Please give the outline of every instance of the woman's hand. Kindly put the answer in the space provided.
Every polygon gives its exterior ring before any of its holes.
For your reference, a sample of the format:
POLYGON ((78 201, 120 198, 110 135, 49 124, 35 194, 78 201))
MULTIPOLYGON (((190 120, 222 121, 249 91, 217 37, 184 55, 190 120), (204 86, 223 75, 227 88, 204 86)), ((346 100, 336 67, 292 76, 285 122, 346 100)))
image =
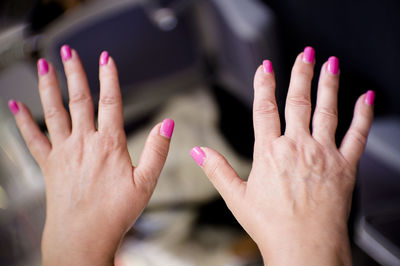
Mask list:
POLYGON ((114 255, 123 236, 143 210, 151 196, 167 156, 174 123, 170 118, 152 128, 137 167, 133 167, 127 147, 123 124, 123 110, 116 65, 106 51, 101 54, 99 71, 100 85, 100 96, 97 122, 97 129, 95 124, 93 104, 85 73, 77 52, 64 45, 61 50, 61 54, 68 83, 70 116, 64 107, 53 66, 42 59, 38 60, 39 89, 50 140, 39 129, 26 106, 19 102, 10 101, 9 105, 14 114, 19 128, 30 151, 38 163, 43 173, 46 187, 47 216, 42 241, 43 265, 112 265, 114 255))
POLYGON ((252 169, 247 182, 241 180, 222 155, 208 148, 194 148, 191 153, 196 162, 203 167, 206 174, 224 199, 227 205, 237 219, 259 246, 267 265, 351 265, 351 259, 347 229, 347 221, 355 179, 356 167, 365 145, 373 117, 374 92, 370 91, 360 97, 356 103, 353 121, 340 147, 335 145, 335 132, 338 122, 337 99, 339 72, 337 58, 332 57, 323 65, 319 81, 317 101, 312 124, 312 134, 309 129, 311 110, 310 91, 314 65, 314 50, 308 46, 297 58, 293 68, 285 109, 286 127, 285 134, 281 135, 280 122, 275 97, 275 79, 270 61, 264 61, 263 66, 257 70, 254 82, 255 91, 253 117, 255 134, 254 159, 252 169))

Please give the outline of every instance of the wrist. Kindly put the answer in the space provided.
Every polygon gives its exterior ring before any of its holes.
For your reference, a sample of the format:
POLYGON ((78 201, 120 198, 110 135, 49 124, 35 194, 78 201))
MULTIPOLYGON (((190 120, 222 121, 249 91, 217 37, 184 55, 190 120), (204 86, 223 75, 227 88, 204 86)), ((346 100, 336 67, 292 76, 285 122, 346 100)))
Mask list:
POLYGON ((260 249, 265 265, 324 265, 351 265, 351 251, 347 231, 347 227, 344 227, 340 230, 336 230, 330 231, 329 229, 317 230, 314 228, 311 230, 300 229, 302 230, 291 230, 284 233, 270 234, 266 238, 258 240, 258 245, 260 249))
POLYGON ((91 265, 108 266, 114 265, 114 256, 108 256, 104 254, 100 251, 87 250, 83 249, 79 249, 62 246, 57 247, 57 250, 54 250, 54 247, 49 248, 42 244, 42 265, 45 266, 57 265, 61 266, 68 265, 87 266, 91 265))
POLYGON ((351 258, 350 249, 348 243, 344 243, 345 248, 336 248, 332 249, 323 247, 324 243, 320 244, 313 243, 309 245, 302 243, 292 243, 291 245, 287 246, 276 247, 275 250, 260 248, 265 265, 271 266, 272 265, 305 265, 309 266, 316 265, 330 265, 334 266, 343 265, 351 265, 351 258))
POLYGON ((109 239, 102 235, 102 233, 91 234, 87 231, 69 229, 57 227, 58 228, 50 228, 50 226, 45 226, 42 238, 42 260, 44 266, 57 265, 61 266, 66 265, 77 265, 75 266, 94 265, 105 266, 114 265, 114 257, 119 245, 121 239, 109 239))

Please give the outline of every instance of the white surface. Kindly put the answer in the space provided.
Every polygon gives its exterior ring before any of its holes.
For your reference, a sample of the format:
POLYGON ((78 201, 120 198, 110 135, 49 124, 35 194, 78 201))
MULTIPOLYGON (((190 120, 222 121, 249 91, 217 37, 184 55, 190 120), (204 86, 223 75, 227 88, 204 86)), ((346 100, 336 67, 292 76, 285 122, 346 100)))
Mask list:
POLYGON ((43 117, 43 113, 40 102, 40 97, 39 97, 37 81, 36 70, 34 66, 27 62, 22 62, 22 61, 12 65, 5 69, 0 72, 0 99, 5 107, 9 101, 7 100, 14 99, 20 101, 27 105, 30 109, 33 115, 36 119, 40 119, 43 117))
POLYGON ((141 152, 147 136, 153 126, 167 118, 175 119, 175 128, 171 143, 170 150, 165 166, 160 177, 155 191, 150 201, 149 206, 156 205, 162 205, 186 202, 200 202, 219 195, 198 165, 194 162, 189 153, 192 147, 197 146, 206 146, 214 149, 218 151, 226 157, 233 167, 243 179, 247 179, 249 173, 251 168, 251 162, 243 158, 236 154, 222 136, 217 128, 217 124, 219 115, 217 109, 216 104, 208 93, 206 89, 200 89, 181 94, 173 98, 166 104, 164 108, 147 127, 128 138, 128 149, 136 166, 141 152))

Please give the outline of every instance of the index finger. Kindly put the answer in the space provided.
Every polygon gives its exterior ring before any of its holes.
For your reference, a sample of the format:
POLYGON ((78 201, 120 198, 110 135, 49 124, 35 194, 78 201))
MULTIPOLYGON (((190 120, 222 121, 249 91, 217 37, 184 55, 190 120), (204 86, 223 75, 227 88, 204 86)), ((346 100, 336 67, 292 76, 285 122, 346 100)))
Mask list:
POLYGON ((99 72, 100 86, 99 111, 98 112, 98 131, 104 131, 109 130, 114 132, 123 130, 123 113, 122 100, 119 83, 117 69, 114 61, 109 55, 107 51, 103 51, 100 57, 100 68, 99 72))
POLYGON ((264 142, 278 138, 281 134, 279 115, 275 97, 275 79, 271 61, 265 59, 262 66, 260 66, 256 72, 254 79, 254 95, 253 114, 254 132, 256 141, 264 142))

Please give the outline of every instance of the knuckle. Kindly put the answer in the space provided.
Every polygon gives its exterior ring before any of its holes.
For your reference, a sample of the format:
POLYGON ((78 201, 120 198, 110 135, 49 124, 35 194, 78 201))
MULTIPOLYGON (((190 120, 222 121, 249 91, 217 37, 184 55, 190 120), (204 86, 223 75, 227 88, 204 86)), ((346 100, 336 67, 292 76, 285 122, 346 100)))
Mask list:
POLYGON ((134 173, 136 182, 141 188, 142 192, 146 195, 151 196, 152 193, 157 182, 158 178, 155 178, 154 175, 151 170, 147 169, 140 168, 136 168, 134 173))
POLYGON ((319 87, 320 85, 321 89, 328 90, 334 89, 337 90, 338 86, 338 75, 325 75, 320 79, 319 83, 319 87))
POLYGON ((40 136, 36 134, 32 135, 31 135, 25 138, 26 145, 31 153, 35 158, 38 162, 39 161, 38 158, 43 156, 43 153, 39 151, 41 151, 41 146, 43 143, 44 142, 40 141, 40 136))
POLYGON ((52 108, 47 108, 45 112, 44 111, 45 119, 48 120, 57 119, 59 118, 61 113, 59 109, 54 107, 50 107, 52 108))
POLYGON ((31 136, 26 138, 26 141, 25 139, 27 147, 31 150, 34 150, 37 142, 36 139, 37 141, 37 136, 33 135, 31 136))
POLYGON ((255 115, 259 116, 263 116, 267 115, 276 114, 278 110, 275 102, 271 100, 265 100, 260 103, 255 105, 254 110, 255 115))
POLYGON ((47 79, 43 80, 40 80, 39 83, 39 92, 44 93, 42 92, 54 91, 58 90, 57 85, 54 84, 55 82, 51 80, 47 79))
POLYGON ((292 71, 292 76, 301 76, 309 78, 309 77, 313 75, 313 69, 310 64, 304 65, 306 64, 298 64, 300 65, 295 65, 292 71))
POLYGON ((71 66, 65 69, 66 73, 66 78, 67 76, 68 83, 73 84, 80 84, 86 77, 85 78, 81 71, 82 70, 77 70, 80 68, 76 68, 71 66))
POLYGON ((89 94, 81 93, 76 93, 78 94, 73 94, 70 96, 69 105, 72 106, 79 104, 86 103, 90 102, 91 100, 91 96, 89 94))
POLYGON ((121 134, 116 134, 110 135, 106 134, 108 135, 103 135, 101 138, 101 146, 102 146, 104 150, 115 150, 119 149, 124 146, 125 142, 125 136, 121 134))
POLYGON ((316 113, 325 117, 330 118, 337 119, 338 117, 338 112, 337 108, 326 107, 318 106, 316 108, 316 113))
POLYGON ((362 104, 361 105, 357 103, 355 111, 354 119, 355 118, 358 120, 363 121, 367 123, 369 123, 372 121, 373 117, 373 113, 372 109, 367 107, 366 105, 362 104))
POLYGON ((352 140, 357 143, 363 147, 366 145, 367 141, 367 135, 362 132, 362 131, 355 129, 351 130, 350 130, 349 134, 352 140))
POLYGON ((299 107, 311 107, 311 103, 309 98, 303 95, 300 95, 296 96, 292 96, 287 99, 287 103, 292 106, 299 107))
POLYGON ((101 72, 101 77, 100 75, 101 81, 104 81, 109 84, 118 84, 118 76, 116 72, 112 71, 105 71, 101 72))
POLYGON ((254 80, 254 87, 257 91, 257 88, 274 88, 275 86, 275 80, 269 76, 261 75, 263 76, 257 76, 254 80))
POLYGON ((150 144, 150 148, 153 154, 160 160, 165 160, 166 156, 168 152, 168 148, 167 146, 162 144, 158 142, 154 142, 151 146, 150 144))
POLYGON ((225 163, 225 159, 219 156, 210 162, 207 168, 208 175, 211 179, 215 179, 218 174, 220 171, 221 166, 225 163))
POLYGON ((120 98, 113 95, 102 95, 99 102, 101 106, 112 106, 120 104, 121 102, 120 98))

